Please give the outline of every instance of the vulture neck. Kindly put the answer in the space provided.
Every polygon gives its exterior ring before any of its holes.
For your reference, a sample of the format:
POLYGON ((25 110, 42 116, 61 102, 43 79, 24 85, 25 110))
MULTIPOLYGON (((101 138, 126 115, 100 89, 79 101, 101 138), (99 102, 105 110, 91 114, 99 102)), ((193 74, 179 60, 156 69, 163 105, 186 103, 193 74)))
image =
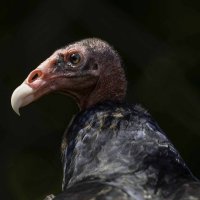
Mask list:
POLYGON ((117 67, 107 67, 107 70, 102 71, 100 76, 95 86, 89 90, 89 92, 85 95, 83 95, 78 98, 77 104, 78 104, 81 111, 104 101, 123 102, 125 98, 126 94, 127 87, 127 83, 125 75, 123 68, 121 66, 117 67))

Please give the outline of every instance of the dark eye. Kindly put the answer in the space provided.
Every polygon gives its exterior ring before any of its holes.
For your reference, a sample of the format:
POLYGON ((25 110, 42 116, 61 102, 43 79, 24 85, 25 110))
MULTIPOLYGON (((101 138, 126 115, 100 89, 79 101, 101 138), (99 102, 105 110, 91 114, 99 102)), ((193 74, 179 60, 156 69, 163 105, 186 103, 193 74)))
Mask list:
POLYGON ((74 53, 70 55, 69 60, 72 64, 78 64, 80 62, 81 58, 81 57, 78 53, 74 53))

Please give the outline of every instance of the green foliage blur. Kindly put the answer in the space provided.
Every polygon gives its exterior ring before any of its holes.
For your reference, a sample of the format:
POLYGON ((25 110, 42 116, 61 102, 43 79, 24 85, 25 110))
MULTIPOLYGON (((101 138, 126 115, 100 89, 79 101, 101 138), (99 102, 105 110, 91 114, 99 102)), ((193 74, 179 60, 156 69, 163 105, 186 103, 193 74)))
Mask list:
POLYGON ((161 127, 167 134, 195 175, 200 178, 200 89, 200 0, 156 0, 152 1, 146 0, 121 1, 117 0, 83 0, 70 1, 66 0, 29 0, 25 1, 9 0, 0 6, 0 19, 1 23, 0 36, 0 53, 1 57, 0 90, 1 94, 0 99, 1 116, 0 125, 0 171, 1 175, 0 188, 0 200, 40 200, 50 193, 58 194, 61 190, 62 180, 62 167, 60 149, 60 145, 63 133, 72 116, 79 110, 71 98, 58 95, 49 95, 21 110, 21 118, 12 111, 10 104, 10 99, 12 92, 26 77, 30 71, 36 67, 53 52, 57 49, 71 42, 88 37, 99 37, 109 42, 118 50, 123 60, 129 82, 128 89, 128 102, 138 102, 148 109, 161 127))

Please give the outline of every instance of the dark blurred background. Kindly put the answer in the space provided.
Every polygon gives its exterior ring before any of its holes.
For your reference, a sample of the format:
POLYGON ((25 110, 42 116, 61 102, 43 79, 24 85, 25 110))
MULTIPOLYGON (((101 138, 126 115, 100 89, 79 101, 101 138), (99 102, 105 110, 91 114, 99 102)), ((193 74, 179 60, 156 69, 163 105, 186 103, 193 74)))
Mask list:
POLYGON ((21 118, 12 111, 10 104, 10 99, 12 92, 26 77, 30 71, 36 67, 55 50, 71 42, 88 37, 99 37, 109 42, 118 50, 124 61, 129 82, 128 89, 128 102, 138 101, 148 109, 179 151, 195 175, 200 178, 200 69, 200 0, 156 0, 152 1, 146 0, 119 1, 115 0, 77 0, 73 1, 63 0, 29 0, 25 1, 7 0, 6 4, 1 3, 0 12, 1 27, 0 32, 0 54, 1 58, 0 89, 1 94, 0 101, 1 110, 0 131, 0 199, 11 200, 42 200, 46 194, 61 192, 62 170, 60 151, 60 146, 62 135, 72 115, 78 111, 74 102, 69 98, 57 95, 49 95, 21 110, 21 118))

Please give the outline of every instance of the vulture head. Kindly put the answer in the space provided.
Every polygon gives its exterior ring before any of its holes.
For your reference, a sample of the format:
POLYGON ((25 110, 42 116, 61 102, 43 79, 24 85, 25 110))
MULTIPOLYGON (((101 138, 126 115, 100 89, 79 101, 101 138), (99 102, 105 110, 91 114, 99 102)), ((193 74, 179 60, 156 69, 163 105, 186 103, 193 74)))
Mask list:
POLYGON ((123 101, 126 91, 126 80, 123 68, 122 67, 120 58, 116 51, 107 43, 99 39, 93 38, 78 41, 54 52, 50 57, 40 64, 37 68, 32 71, 20 86, 16 88, 12 95, 11 104, 15 112, 19 114, 19 109, 27 105, 45 95, 52 92, 57 92, 71 96, 75 99, 81 111, 95 104, 106 100, 123 101))

